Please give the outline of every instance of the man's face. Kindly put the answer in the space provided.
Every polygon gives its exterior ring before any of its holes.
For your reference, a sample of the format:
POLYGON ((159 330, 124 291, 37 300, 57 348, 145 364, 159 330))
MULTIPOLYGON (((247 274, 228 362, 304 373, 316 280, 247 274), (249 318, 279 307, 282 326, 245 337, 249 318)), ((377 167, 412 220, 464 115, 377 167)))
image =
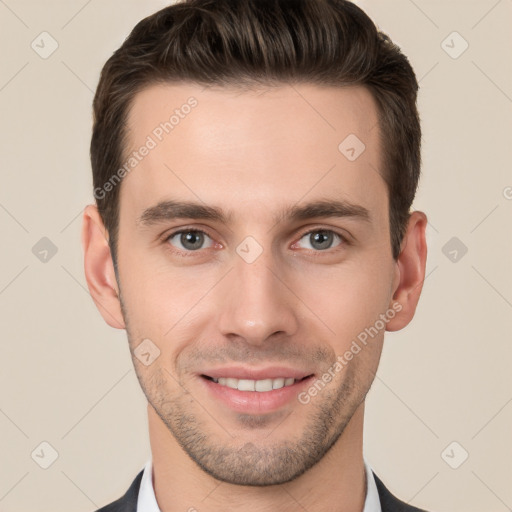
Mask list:
POLYGON ((397 267, 391 256, 387 189, 382 176, 376 106, 369 92, 361 88, 323 88, 307 85, 243 92, 225 88, 204 89, 190 84, 151 86, 137 95, 129 116, 129 152, 147 143, 149 135, 157 144, 125 178, 121 187, 118 250, 119 281, 124 317, 132 353, 145 339, 161 353, 149 366, 133 356, 137 376, 151 406, 182 448, 208 473, 221 480, 237 484, 262 485, 287 482, 313 466, 332 447, 363 402, 380 360, 384 328, 368 340, 350 362, 342 358, 359 334, 372 326, 391 307, 397 267), (198 105, 183 110, 169 134, 154 130, 193 95, 198 105), (346 202, 346 215, 331 215, 305 205, 346 202), (178 201, 217 211, 218 215, 197 215, 197 209, 175 208, 178 201), (332 380, 310 393, 310 387, 329 372, 332 380), (366 146, 362 150, 354 135, 366 146), (334 362, 344 361, 342 370, 334 362))

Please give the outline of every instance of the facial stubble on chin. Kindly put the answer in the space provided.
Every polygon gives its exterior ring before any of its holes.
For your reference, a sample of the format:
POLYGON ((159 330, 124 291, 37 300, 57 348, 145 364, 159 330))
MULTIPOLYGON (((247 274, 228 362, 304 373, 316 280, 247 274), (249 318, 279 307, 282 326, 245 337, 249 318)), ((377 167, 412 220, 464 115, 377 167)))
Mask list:
POLYGON ((365 394, 358 390, 353 375, 349 373, 338 389, 331 390, 325 389, 314 398, 318 403, 298 404, 284 419, 277 420, 269 415, 237 414, 237 432, 243 431, 236 436, 232 433, 225 417, 216 418, 209 410, 208 404, 200 403, 189 391, 177 384, 177 379, 161 368, 157 368, 149 375, 144 367, 144 375, 137 371, 139 381, 148 401, 181 448, 203 471, 220 481, 238 485, 259 486, 282 484, 295 479, 319 462, 338 440, 357 408, 364 399, 365 394), (283 430, 296 427, 295 417, 306 413, 309 417, 303 429, 295 438, 289 434, 283 435, 283 430), (243 439, 247 432, 247 439, 254 439, 252 432, 263 427, 267 428, 274 428, 262 443, 243 439), (166 391, 173 387, 177 390, 171 393, 166 391), (281 441, 272 443, 273 438, 281 441))
MULTIPOLYGON (((238 431, 243 430, 250 438, 252 431, 275 424, 274 429, 264 440, 265 446, 252 441, 239 439, 246 434, 238 434, 238 438, 229 431, 225 417, 216 418, 207 411, 207 404, 200 403, 168 370, 156 365, 147 367, 137 364, 132 354, 137 378, 149 403, 186 454, 204 471, 217 480, 237 485, 256 486, 278 485, 294 480, 318 463, 340 438, 353 415, 364 399, 369 388, 357 381, 357 376, 362 377, 355 359, 342 370, 346 373, 337 388, 326 387, 307 404, 297 403, 288 415, 278 420, 272 415, 237 414, 238 431), (295 428, 297 415, 307 415, 308 419, 301 433, 294 439, 281 433, 287 428, 295 428), (283 440, 272 444, 273 437, 283 440), (166 391, 172 388, 176 390, 171 395, 166 391)), ((121 307, 129 343, 132 351, 137 340, 133 338, 126 309, 120 296, 121 307)))

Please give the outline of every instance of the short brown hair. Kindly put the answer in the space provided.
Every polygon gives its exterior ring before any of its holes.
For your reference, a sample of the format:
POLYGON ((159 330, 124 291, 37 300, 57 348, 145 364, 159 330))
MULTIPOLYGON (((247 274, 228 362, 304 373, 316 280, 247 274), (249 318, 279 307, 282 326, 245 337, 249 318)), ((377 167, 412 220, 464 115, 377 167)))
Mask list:
POLYGON ((265 86, 299 82, 330 86, 361 85, 371 92, 378 106, 383 168, 382 173, 388 187, 391 243, 393 258, 398 258, 420 174, 421 129, 416 104, 418 84, 410 63, 388 36, 378 30, 372 21, 360 8, 347 0, 188 0, 171 5, 140 21, 103 67, 93 103, 94 120, 90 150, 95 195, 99 212, 109 235, 109 244, 116 270, 120 185, 112 187, 107 194, 95 194, 122 165, 127 139, 127 115, 137 93, 152 84, 186 81, 203 85, 265 86))

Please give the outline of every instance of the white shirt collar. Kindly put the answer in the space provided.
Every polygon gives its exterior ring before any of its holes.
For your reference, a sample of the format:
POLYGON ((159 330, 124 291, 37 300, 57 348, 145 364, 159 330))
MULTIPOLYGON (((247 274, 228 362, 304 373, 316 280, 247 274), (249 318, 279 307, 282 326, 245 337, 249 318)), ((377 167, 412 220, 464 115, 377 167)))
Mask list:
POLYGON ((367 489, 364 508, 362 512, 382 512, 382 510, 379 495, 372 469, 366 460, 364 458, 365 470, 366 468, 367 489))
MULTIPOLYGON (((137 512, 161 512, 158 506, 156 499, 152 482, 152 460, 150 459, 145 465, 140 487, 137 505, 137 512)), ((364 459, 367 479, 367 490, 363 512, 382 512, 379 496, 372 470, 368 463, 364 459)))

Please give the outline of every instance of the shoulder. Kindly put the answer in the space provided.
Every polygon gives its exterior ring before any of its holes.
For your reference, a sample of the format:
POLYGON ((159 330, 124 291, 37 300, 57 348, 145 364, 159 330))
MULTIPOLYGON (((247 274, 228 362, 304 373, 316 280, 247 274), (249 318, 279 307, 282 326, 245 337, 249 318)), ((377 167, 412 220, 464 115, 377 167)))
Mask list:
POLYGON ((423 509, 418 508, 410 505, 402 501, 392 494, 378 477, 375 473, 373 473, 379 496, 381 504, 382 512, 428 512, 423 509))
POLYGON ((123 496, 117 500, 97 510, 96 512, 136 512, 137 508, 137 503, 140 486, 141 481, 144 470, 141 470, 135 478, 129 488, 123 496))

